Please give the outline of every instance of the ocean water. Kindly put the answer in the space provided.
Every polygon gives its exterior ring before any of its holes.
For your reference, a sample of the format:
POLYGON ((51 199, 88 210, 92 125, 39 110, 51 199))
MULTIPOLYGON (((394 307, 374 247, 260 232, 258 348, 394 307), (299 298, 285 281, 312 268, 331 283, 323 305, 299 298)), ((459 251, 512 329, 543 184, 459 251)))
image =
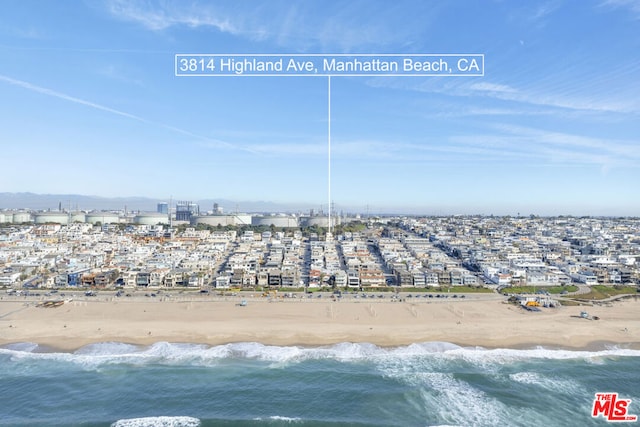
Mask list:
POLYGON ((598 392, 617 392, 623 398, 632 399, 628 413, 640 415, 640 350, 610 348, 597 351, 573 351, 538 348, 521 350, 466 348, 446 343, 424 343, 394 348, 383 348, 370 344, 344 343, 325 347, 267 346, 256 343, 241 343, 217 346, 159 343, 146 347, 113 342, 90 345, 71 353, 54 352, 30 343, 14 344, 0 348, 0 426, 391 426, 595 426, 609 424, 604 419, 590 417, 594 394, 598 392))

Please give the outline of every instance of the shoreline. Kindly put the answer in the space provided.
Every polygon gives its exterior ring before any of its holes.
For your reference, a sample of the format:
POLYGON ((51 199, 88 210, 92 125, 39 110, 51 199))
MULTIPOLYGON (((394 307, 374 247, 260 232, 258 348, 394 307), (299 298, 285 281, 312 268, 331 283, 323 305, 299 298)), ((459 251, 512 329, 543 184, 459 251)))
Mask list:
POLYGON ((140 299, 128 300, 82 300, 68 302, 58 307, 36 307, 34 302, 0 300, 0 346, 21 343, 34 343, 57 351, 72 352, 89 344, 115 342, 146 346, 160 342, 198 344, 214 346, 234 343, 255 342, 265 345, 315 347, 346 343, 368 343, 385 348, 407 346, 413 344, 442 342, 464 347, 481 347, 485 349, 554 349, 596 351, 612 346, 640 350, 640 301, 628 300, 597 307, 567 306, 556 308, 543 308, 541 312, 528 312, 496 298, 488 300, 406 301, 307 300, 273 301, 247 298, 247 306, 240 306, 238 299, 182 301, 140 299), (585 309, 600 320, 581 319, 580 312, 585 309))
POLYGON ((546 351, 555 352, 559 351, 597 353, 609 351, 628 350, 640 352, 640 343, 627 343, 623 344, 609 341, 596 341, 588 343, 583 347, 568 347, 552 345, 530 344, 518 344, 512 347, 488 347, 477 345, 464 345, 452 342, 442 341, 426 341, 400 345, 379 345, 369 342, 354 342, 346 341, 320 345, 291 343, 286 345, 271 344, 253 341, 245 341, 229 342, 222 344, 214 344, 198 342, 174 341, 158 341, 147 343, 115 341, 101 341, 89 342, 77 348, 61 348, 48 344, 32 342, 18 342, 0 343, 0 349, 13 350, 12 347, 24 344, 30 344, 37 345, 37 350, 32 352, 38 354, 73 354, 86 347, 99 344, 121 344, 136 347, 140 350, 145 350, 158 344, 205 346, 209 348, 214 348, 220 346, 240 344, 258 344, 268 347, 293 347, 306 350, 330 348, 342 344, 371 344, 383 350, 391 350, 408 347, 413 344, 422 345, 438 345, 459 347, 461 349, 484 351, 504 350, 513 351, 546 351))

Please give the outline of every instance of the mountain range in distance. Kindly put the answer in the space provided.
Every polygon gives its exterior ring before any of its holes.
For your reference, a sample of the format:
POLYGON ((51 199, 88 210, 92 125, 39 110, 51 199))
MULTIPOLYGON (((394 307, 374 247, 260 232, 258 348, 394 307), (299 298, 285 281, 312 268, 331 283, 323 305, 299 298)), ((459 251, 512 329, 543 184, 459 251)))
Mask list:
MULTIPOLYGON (((153 212, 157 211, 157 204, 162 202, 169 203, 169 199, 158 199, 143 197, 106 197, 72 194, 39 194, 27 192, 14 193, 8 192, 0 192, 0 209, 58 210, 60 207, 65 210, 81 210, 85 211, 98 210, 119 210, 153 212)), ((223 208, 225 213, 246 212, 307 212, 311 209, 318 211, 319 207, 260 201, 233 201, 225 199, 213 200, 214 199, 193 200, 179 199, 172 199, 172 206, 178 201, 184 200, 198 204, 201 212, 213 210, 214 202, 223 208)))
MULTIPOLYGON (((105 211, 156 212, 158 203, 169 203, 170 199, 159 199, 147 197, 107 197, 73 194, 40 194, 28 192, 0 192, 0 210, 15 210, 26 209, 38 211, 56 211, 60 209, 75 211, 105 211)), ((333 207, 335 213, 355 214, 381 216, 416 215, 414 216, 433 215, 439 216, 444 215, 513 215, 520 216, 520 211, 526 216, 531 215, 554 216, 563 215, 567 216, 626 217, 638 217, 637 212, 629 209, 612 209, 606 205, 595 208, 591 206, 586 209, 567 209, 563 207, 554 208, 552 212, 540 212, 533 207, 523 206, 519 208, 511 209, 495 206, 497 213, 492 210, 455 206, 402 206, 386 207, 352 206, 338 205, 333 207)), ((326 204, 302 203, 282 203, 266 201, 237 201, 226 199, 208 199, 192 200, 177 197, 170 200, 173 208, 178 201, 185 201, 197 203, 201 213, 212 211, 216 202, 225 214, 242 213, 265 213, 309 214, 312 210, 317 214, 322 214, 322 210, 326 210, 326 204)))

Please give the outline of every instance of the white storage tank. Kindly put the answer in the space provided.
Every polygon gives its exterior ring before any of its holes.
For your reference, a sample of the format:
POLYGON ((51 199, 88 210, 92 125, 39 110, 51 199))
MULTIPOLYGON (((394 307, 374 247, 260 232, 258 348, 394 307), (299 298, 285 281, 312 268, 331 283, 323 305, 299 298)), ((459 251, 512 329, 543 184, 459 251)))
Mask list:
POLYGON ((91 212, 86 215, 86 223, 97 224, 98 222, 102 224, 115 223, 119 223, 119 215, 115 213, 109 212, 91 212))
POLYGON ((282 228, 294 228, 299 226, 298 218, 294 216, 286 215, 275 215, 271 216, 255 216, 252 221, 252 225, 259 226, 272 226, 282 228))
POLYGON ((65 225, 69 223, 69 215, 64 212, 39 212, 34 214, 34 222, 37 224, 56 223, 65 225))
POLYGON ((237 225, 236 218, 234 215, 202 215, 200 216, 196 216, 192 218, 191 222, 193 226, 200 224, 212 226, 216 226, 237 225))
POLYGON ((80 223, 85 223, 86 221, 86 214, 83 212, 72 212, 71 219, 71 223, 79 222, 80 223))
MULTIPOLYGON (((329 223, 329 219, 328 216, 315 216, 311 217, 304 218, 303 224, 306 226, 311 226, 328 227, 329 223)), ((332 226, 335 226, 338 222, 336 217, 332 216, 331 221, 332 226)))
POLYGON ((31 222, 33 221, 31 213, 27 212, 13 212, 12 217, 12 222, 17 224, 22 223, 26 223, 31 222))
POLYGON ((168 224, 169 222, 168 215, 163 213, 155 212, 148 212, 144 213, 141 213, 135 216, 133 220, 134 223, 140 225, 149 225, 168 224))

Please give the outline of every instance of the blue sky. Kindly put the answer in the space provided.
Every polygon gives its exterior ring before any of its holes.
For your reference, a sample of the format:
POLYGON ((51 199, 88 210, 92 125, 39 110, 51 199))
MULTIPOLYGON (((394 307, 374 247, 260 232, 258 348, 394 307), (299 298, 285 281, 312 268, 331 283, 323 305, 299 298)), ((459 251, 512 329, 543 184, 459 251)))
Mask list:
POLYGON ((640 0, 543 1, 277 1, 51 1, 6 0, 0 6, 0 137, 3 162, 0 191, 118 196, 145 196, 159 199, 222 199, 286 203, 302 210, 327 206, 327 77, 245 77, 187 78, 174 76, 175 53, 302 54, 377 53, 404 54, 433 53, 484 53, 485 77, 333 77, 331 83, 332 198, 337 210, 441 214, 640 215, 640 0))

